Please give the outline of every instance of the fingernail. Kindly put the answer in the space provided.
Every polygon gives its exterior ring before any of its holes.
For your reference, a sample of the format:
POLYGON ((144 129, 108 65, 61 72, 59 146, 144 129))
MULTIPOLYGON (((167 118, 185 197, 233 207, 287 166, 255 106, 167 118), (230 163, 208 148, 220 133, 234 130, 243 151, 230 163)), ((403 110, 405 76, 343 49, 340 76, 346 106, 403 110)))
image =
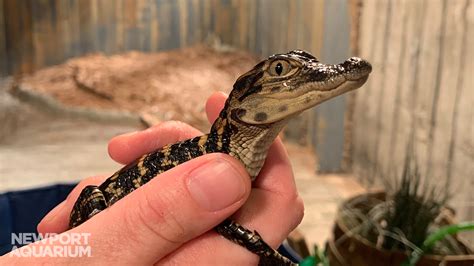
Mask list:
POLYGON ((246 191, 244 179, 242 178, 247 178, 233 166, 232 166, 230 162, 223 159, 216 159, 205 164, 192 171, 187 181, 187 186, 191 195, 197 203, 205 209, 211 211, 221 210, 242 199, 246 191))
POLYGON ((42 220, 42 222, 50 222, 54 220, 58 215, 60 213, 61 213, 63 208, 64 208, 66 201, 63 201, 50 211, 42 220))

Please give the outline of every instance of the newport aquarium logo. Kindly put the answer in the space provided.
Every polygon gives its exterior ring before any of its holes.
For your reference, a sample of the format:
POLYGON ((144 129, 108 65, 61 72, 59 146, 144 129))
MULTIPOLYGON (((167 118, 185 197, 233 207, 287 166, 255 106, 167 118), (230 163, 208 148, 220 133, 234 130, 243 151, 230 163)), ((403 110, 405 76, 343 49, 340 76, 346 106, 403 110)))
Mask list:
POLYGON ((45 234, 27 233, 19 233, 17 234, 11 234, 11 243, 13 247, 9 255, 16 257, 91 257, 91 247, 89 244, 90 233, 65 233, 61 234, 49 233, 45 234))

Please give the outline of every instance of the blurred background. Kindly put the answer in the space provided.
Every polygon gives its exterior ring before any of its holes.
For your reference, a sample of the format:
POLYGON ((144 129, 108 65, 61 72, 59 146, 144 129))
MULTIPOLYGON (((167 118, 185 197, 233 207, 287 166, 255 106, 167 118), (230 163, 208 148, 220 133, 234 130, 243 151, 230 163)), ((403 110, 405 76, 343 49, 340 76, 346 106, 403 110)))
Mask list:
POLYGON ((406 167, 406 157, 415 161, 422 184, 434 185, 438 194, 450 191, 449 207, 455 211, 457 221, 474 221, 474 108, 474 0, 257 0, 120 0, 28 0, 22 1, 0 0, 0 157, 0 192, 34 188, 52 184, 76 182, 86 176, 113 172, 118 166, 108 158, 106 144, 111 137, 168 120, 182 120, 206 132, 209 126, 203 111, 205 100, 214 90, 229 92, 235 79, 264 57, 294 49, 305 49, 326 63, 339 63, 351 56, 359 56, 371 62, 374 70, 367 83, 356 92, 341 96, 306 112, 289 124, 283 135, 291 157, 299 190, 305 201, 306 215, 300 229, 309 243, 322 245, 328 239, 341 202, 356 194, 397 185, 406 167))

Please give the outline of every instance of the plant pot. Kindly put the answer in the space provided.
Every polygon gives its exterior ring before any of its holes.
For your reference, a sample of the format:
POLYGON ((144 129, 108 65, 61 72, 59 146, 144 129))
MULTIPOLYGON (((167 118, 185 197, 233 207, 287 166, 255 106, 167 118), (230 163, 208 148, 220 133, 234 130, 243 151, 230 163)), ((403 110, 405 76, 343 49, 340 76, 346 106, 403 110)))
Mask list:
MULTIPOLYGON (((330 265, 341 266, 351 265, 356 266, 366 266, 377 265, 398 266, 408 258, 405 253, 398 251, 390 251, 379 248, 369 241, 357 234, 351 233, 349 229, 342 220, 342 210, 349 205, 356 208, 361 208, 368 199, 372 199, 385 200, 386 196, 384 192, 377 192, 364 194, 348 199, 340 208, 336 217, 336 221, 333 230, 333 237, 328 242, 328 254, 330 265)), ((455 266, 470 266, 474 265, 474 255, 450 255, 446 256, 430 255, 425 255, 418 261, 417 266, 436 266, 440 265, 455 266)), ((464 248, 468 251, 468 246, 463 243, 461 239, 457 239, 464 248)), ((453 224, 449 221, 445 221, 446 224, 453 224)))

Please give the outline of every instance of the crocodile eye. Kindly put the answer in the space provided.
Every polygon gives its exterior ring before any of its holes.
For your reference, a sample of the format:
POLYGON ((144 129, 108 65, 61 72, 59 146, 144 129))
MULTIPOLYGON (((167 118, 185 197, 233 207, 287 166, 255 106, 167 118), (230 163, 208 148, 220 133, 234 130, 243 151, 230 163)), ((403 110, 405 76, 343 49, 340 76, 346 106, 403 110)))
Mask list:
POLYGON ((269 69, 269 73, 273 76, 281 76, 285 75, 291 70, 291 66, 290 65, 287 61, 283 60, 277 60, 272 63, 269 69))
POLYGON ((281 74, 283 71, 283 67, 281 63, 277 63, 277 65, 275 67, 275 71, 278 75, 282 75, 281 74))

